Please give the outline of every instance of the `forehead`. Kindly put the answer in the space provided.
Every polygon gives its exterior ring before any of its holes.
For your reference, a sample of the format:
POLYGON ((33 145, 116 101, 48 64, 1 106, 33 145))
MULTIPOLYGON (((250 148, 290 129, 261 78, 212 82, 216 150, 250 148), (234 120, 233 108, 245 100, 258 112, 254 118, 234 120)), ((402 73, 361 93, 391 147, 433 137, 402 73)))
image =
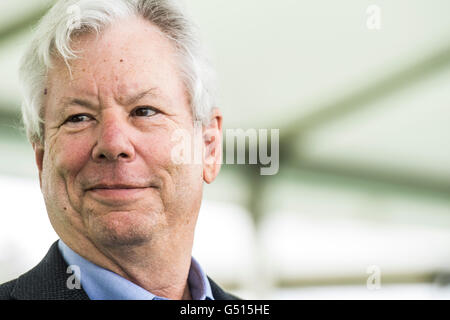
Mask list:
POLYGON ((127 95, 153 87, 158 87, 163 93, 168 92, 176 98, 178 91, 185 91, 179 75, 174 46, 155 25, 141 18, 135 17, 117 21, 98 34, 92 33, 81 34, 73 38, 71 49, 76 53, 78 58, 69 61, 70 72, 62 58, 55 58, 54 68, 49 71, 48 78, 49 90, 58 95, 79 94, 92 96, 109 95, 121 96, 127 95))

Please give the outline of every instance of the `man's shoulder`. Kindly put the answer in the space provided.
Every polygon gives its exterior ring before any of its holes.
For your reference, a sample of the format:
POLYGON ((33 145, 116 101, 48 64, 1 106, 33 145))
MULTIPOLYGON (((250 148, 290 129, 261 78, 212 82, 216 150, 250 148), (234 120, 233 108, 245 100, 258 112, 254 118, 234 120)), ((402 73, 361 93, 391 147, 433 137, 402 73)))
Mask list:
POLYGON ((50 248, 46 256, 32 269, 15 279, 0 285, 0 300, 55 300, 89 299, 83 289, 69 289, 66 284, 67 278, 66 270, 67 266, 60 253, 57 247, 57 241, 50 248))
POLYGON ((17 279, 16 279, 9 281, 0 285, 0 300, 13 300, 12 293, 17 281, 17 279))

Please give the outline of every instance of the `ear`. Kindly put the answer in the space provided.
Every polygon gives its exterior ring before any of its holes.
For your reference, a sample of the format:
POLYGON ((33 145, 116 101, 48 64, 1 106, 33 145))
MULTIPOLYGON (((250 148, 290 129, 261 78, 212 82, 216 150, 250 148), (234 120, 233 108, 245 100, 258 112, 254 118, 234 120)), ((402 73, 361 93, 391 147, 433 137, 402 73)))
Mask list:
POLYGON ((220 170, 222 162, 222 116, 220 111, 218 108, 214 108, 212 112, 210 122, 207 126, 203 126, 203 176, 204 181, 209 184, 214 181, 220 170))
POLYGON ((41 187, 42 187, 42 179, 41 181, 43 165, 44 151, 44 147, 40 144, 42 143, 33 143, 32 145, 35 155, 35 159, 36 163, 39 173, 39 179, 41 187))

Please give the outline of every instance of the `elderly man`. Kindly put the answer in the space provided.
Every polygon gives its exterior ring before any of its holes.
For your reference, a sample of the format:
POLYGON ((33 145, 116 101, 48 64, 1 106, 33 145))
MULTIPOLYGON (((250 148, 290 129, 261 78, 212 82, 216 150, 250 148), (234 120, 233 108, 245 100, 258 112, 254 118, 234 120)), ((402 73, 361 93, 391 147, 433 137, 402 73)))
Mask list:
POLYGON ((192 25, 174 0, 144 0, 58 1, 39 24, 34 37, 24 57, 20 71, 24 89, 23 118, 27 133, 34 150, 41 188, 51 224, 60 238, 36 267, 18 278, 0 286, 0 299, 235 299, 210 279, 191 256, 195 227, 202 198, 203 182, 211 183, 220 171, 221 154, 222 117, 214 102, 209 68, 192 25), (180 142, 172 137, 181 130, 202 148, 200 163, 174 161, 172 149, 180 142), (193 134, 199 121, 201 130, 199 135, 193 134))

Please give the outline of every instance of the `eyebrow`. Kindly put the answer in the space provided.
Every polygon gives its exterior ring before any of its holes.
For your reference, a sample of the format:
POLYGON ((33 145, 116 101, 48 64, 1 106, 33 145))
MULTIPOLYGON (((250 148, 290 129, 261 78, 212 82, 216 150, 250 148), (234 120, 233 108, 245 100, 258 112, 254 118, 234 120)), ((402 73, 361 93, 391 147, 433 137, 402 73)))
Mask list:
POLYGON ((123 100, 125 106, 126 105, 130 105, 135 103, 143 98, 147 96, 152 96, 156 97, 157 95, 156 91, 158 91, 158 87, 154 87, 139 93, 132 96, 125 96, 123 100))
POLYGON ((95 109, 95 105, 86 100, 81 99, 77 98, 64 98, 63 101, 64 106, 73 105, 78 105, 86 107, 90 109, 95 109))
MULTIPOLYGON (((135 103, 143 98, 147 96, 154 96, 154 97, 158 96, 156 92, 158 90, 157 86, 152 88, 148 89, 134 95, 121 97, 122 103, 125 105, 130 105, 135 103)), ((96 105, 84 99, 67 97, 63 98, 63 102, 64 106, 73 105, 77 105, 89 108, 94 110, 96 109, 96 105)))

